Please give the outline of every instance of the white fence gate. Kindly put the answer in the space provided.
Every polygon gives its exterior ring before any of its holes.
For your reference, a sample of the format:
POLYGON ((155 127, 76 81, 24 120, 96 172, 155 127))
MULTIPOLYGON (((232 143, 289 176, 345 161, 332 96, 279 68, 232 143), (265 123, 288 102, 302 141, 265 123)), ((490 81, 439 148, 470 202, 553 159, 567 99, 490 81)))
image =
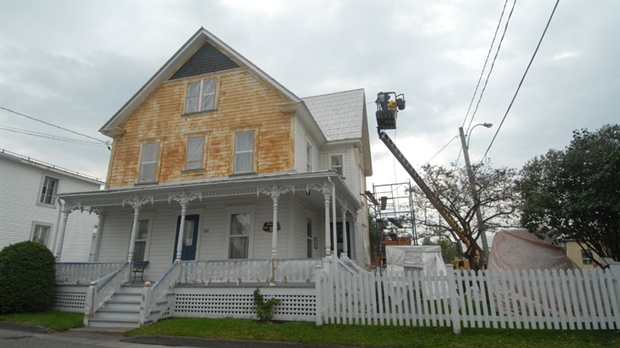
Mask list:
POLYGON ((559 270, 502 272, 480 271, 455 271, 449 266, 447 274, 433 272, 415 271, 397 274, 363 273, 350 272, 339 266, 336 270, 331 264, 316 275, 317 301, 317 326, 324 323, 362 325, 427 326, 452 326, 456 334, 464 327, 540 329, 620 329, 620 312, 618 302, 618 293, 620 286, 611 271, 604 271, 600 269, 567 271, 559 270))

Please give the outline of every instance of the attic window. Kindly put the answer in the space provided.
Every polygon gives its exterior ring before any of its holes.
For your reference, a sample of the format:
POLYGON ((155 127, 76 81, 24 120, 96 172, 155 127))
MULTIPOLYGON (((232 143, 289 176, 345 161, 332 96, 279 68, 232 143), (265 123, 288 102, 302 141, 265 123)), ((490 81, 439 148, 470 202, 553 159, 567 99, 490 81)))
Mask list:
POLYGON ((211 110, 215 109, 216 78, 207 79, 199 81, 188 83, 185 106, 185 113, 192 113, 211 110))

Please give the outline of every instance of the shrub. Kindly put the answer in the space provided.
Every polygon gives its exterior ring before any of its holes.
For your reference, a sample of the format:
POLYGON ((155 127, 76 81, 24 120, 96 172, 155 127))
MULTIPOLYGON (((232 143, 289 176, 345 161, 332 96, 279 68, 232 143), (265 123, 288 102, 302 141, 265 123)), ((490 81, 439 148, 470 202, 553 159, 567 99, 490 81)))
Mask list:
POLYGON ((44 245, 37 242, 25 241, 7 246, 0 251, 0 314, 5 314, 25 312, 38 312, 48 310, 54 298, 55 276, 55 258, 49 249, 44 245))
POLYGON ((271 321, 275 312, 275 306, 282 302, 281 300, 273 298, 269 299, 270 300, 265 301, 258 288, 254 292, 254 310, 256 311, 258 318, 260 322, 266 322, 271 321))

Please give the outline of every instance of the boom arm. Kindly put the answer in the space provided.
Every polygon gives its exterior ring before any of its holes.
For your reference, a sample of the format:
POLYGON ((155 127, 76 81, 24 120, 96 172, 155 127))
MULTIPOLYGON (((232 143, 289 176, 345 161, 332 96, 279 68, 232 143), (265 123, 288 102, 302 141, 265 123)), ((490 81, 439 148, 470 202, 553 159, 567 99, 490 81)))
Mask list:
POLYGON ((438 196, 430 189, 388 135, 382 130, 378 128, 379 137, 416 183, 424 193, 431 203, 437 210, 450 227, 465 245, 467 249, 464 255, 469 259, 469 255, 474 255, 475 262, 480 262, 481 250, 477 243, 473 242, 466 236, 461 228, 448 212, 446 207, 440 200, 438 196))

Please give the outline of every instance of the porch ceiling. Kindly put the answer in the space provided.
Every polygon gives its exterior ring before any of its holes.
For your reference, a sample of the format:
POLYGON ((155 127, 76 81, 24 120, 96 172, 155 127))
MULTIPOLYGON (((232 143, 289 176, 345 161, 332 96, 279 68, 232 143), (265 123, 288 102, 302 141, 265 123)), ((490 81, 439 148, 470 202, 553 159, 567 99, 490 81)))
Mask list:
POLYGON ((243 196, 263 194, 275 186, 279 188, 287 188, 287 193, 301 195, 313 204, 322 205, 324 201, 324 195, 320 192, 323 187, 330 187, 330 180, 335 185, 338 205, 346 204, 350 211, 356 211, 363 207, 360 200, 361 194, 351 192, 340 176, 332 171, 320 172, 285 174, 266 176, 242 176, 223 179, 154 185, 137 185, 127 188, 75 193, 65 193, 57 196, 68 204, 78 206, 82 208, 95 208, 111 206, 119 206, 127 204, 127 200, 138 198, 148 198, 153 203, 170 203, 173 196, 184 193, 192 196, 197 200, 204 201, 210 198, 243 196))

